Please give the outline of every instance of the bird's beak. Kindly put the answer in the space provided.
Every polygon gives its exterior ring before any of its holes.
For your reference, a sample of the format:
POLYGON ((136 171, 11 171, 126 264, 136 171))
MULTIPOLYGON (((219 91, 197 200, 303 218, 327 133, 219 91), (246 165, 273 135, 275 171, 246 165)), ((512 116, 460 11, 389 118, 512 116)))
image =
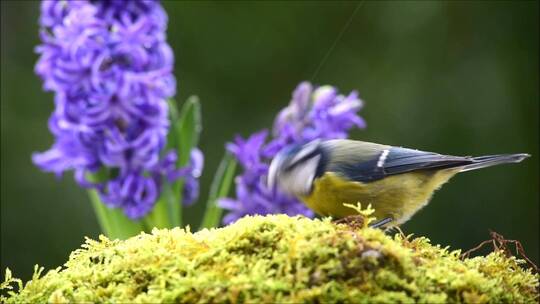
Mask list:
POLYGON ((273 159, 269 168, 267 180, 267 184, 268 188, 272 190, 276 187, 278 175, 284 160, 284 155, 283 157, 282 153, 278 153, 273 159))

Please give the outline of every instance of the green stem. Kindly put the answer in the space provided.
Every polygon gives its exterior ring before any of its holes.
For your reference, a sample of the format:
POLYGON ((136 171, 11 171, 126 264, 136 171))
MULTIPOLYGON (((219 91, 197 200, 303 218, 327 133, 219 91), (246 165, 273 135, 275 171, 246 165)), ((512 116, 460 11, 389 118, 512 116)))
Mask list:
POLYGON ((144 227, 140 221, 134 221, 126 217, 121 210, 108 208, 101 200, 98 194, 95 190, 89 190, 89 196, 93 206, 101 228, 104 234, 111 239, 126 239, 136 235, 143 231, 144 227))
POLYGON ((217 202, 219 198, 227 196, 231 186, 236 168, 236 161, 227 153, 222 160, 212 182, 210 191, 203 220, 200 228, 210 228, 217 227, 220 223, 222 212, 223 210, 218 206, 217 202))
POLYGON ((182 214, 183 210, 182 205, 183 199, 182 194, 182 190, 184 186, 184 182, 183 179, 178 179, 172 186, 173 188, 169 195, 169 206, 171 214, 172 227, 182 227, 182 221, 183 223, 182 214))
POLYGON ((156 203, 153 209, 143 220, 148 231, 150 231, 154 228, 168 228, 172 227, 171 222, 169 218, 169 213, 168 204, 166 199, 163 194, 156 203))
POLYGON ((105 208, 108 208, 100 202, 99 196, 95 190, 89 190, 88 193, 94 209, 98 222, 100 226, 101 230, 105 235, 110 236, 113 228, 112 229, 112 224, 110 220, 108 219, 107 214, 105 208))

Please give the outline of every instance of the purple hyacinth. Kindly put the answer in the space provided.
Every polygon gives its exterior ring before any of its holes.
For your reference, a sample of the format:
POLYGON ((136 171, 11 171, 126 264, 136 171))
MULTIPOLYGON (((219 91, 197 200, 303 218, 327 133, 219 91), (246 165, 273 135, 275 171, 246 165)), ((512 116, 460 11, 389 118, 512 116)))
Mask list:
MULTIPOLYGON (((122 208, 129 217, 134 219, 142 217, 150 211, 159 195, 164 176, 186 177, 192 190, 197 187, 192 170, 174 168, 175 152, 163 153, 169 126, 167 100, 175 94, 176 82, 172 73, 174 58, 172 51, 166 40, 167 15, 158 1, 145 1, 103 0, 85 1, 43 0, 41 7, 41 45, 36 48, 40 56, 35 68, 36 72, 43 80, 45 89, 55 93, 55 109, 49 121, 49 128, 55 137, 55 143, 50 150, 33 155, 33 160, 42 170, 55 173, 60 176, 64 171, 74 170, 77 182, 84 187, 94 187, 99 191, 104 202, 110 206, 122 208), (89 173, 94 173, 103 168, 109 169, 109 180, 94 183, 87 179, 89 173)), ((202 163, 188 165, 200 169, 202 163)))
POLYGON ((284 213, 290 215, 298 215, 313 216, 313 212, 295 198, 288 196, 276 189, 272 190, 265 185, 270 161, 283 148, 292 144, 303 144, 315 139, 325 139, 346 138, 349 130, 354 127, 365 128, 365 121, 356 113, 362 108, 362 102, 355 91, 346 96, 340 95, 334 87, 328 86, 322 86, 314 89, 310 83, 304 81, 294 91, 291 102, 287 107, 280 111, 275 120, 271 139, 267 143, 268 131, 264 130, 251 135, 247 140, 237 136, 234 142, 227 144, 227 150, 234 155, 244 170, 242 174, 235 178, 237 199, 227 198, 222 199, 218 202, 221 207, 230 211, 224 218, 224 223, 230 223, 245 215, 258 214, 284 213))

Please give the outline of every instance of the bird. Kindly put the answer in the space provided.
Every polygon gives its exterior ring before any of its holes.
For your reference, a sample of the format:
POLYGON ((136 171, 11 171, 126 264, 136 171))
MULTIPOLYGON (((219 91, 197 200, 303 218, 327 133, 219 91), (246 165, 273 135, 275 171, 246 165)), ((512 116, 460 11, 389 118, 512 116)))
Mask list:
POLYGON ((357 215, 357 211, 349 207, 358 203, 365 205, 370 204, 374 210, 373 216, 378 219, 372 227, 388 228, 398 226, 406 222, 417 212, 428 204, 434 192, 455 175, 459 173, 507 163, 518 163, 531 155, 525 153, 492 155, 475 157, 467 156, 453 156, 400 147, 347 139, 321 140, 317 139, 302 145, 290 145, 279 151, 272 160, 268 169, 267 186, 271 189, 278 189, 287 194, 296 197, 320 216, 330 216, 336 219, 357 215))

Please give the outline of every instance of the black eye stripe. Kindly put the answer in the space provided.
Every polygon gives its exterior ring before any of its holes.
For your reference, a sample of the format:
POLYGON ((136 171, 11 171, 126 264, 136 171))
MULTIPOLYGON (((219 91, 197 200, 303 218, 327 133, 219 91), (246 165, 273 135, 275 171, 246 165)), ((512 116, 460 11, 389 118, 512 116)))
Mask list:
POLYGON ((284 167, 284 171, 290 171, 297 167, 297 166, 301 164, 305 161, 319 154, 320 153, 318 150, 314 150, 314 151, 308 154, 307 154, 293 163, 289 164, 288 164, 284 167))

